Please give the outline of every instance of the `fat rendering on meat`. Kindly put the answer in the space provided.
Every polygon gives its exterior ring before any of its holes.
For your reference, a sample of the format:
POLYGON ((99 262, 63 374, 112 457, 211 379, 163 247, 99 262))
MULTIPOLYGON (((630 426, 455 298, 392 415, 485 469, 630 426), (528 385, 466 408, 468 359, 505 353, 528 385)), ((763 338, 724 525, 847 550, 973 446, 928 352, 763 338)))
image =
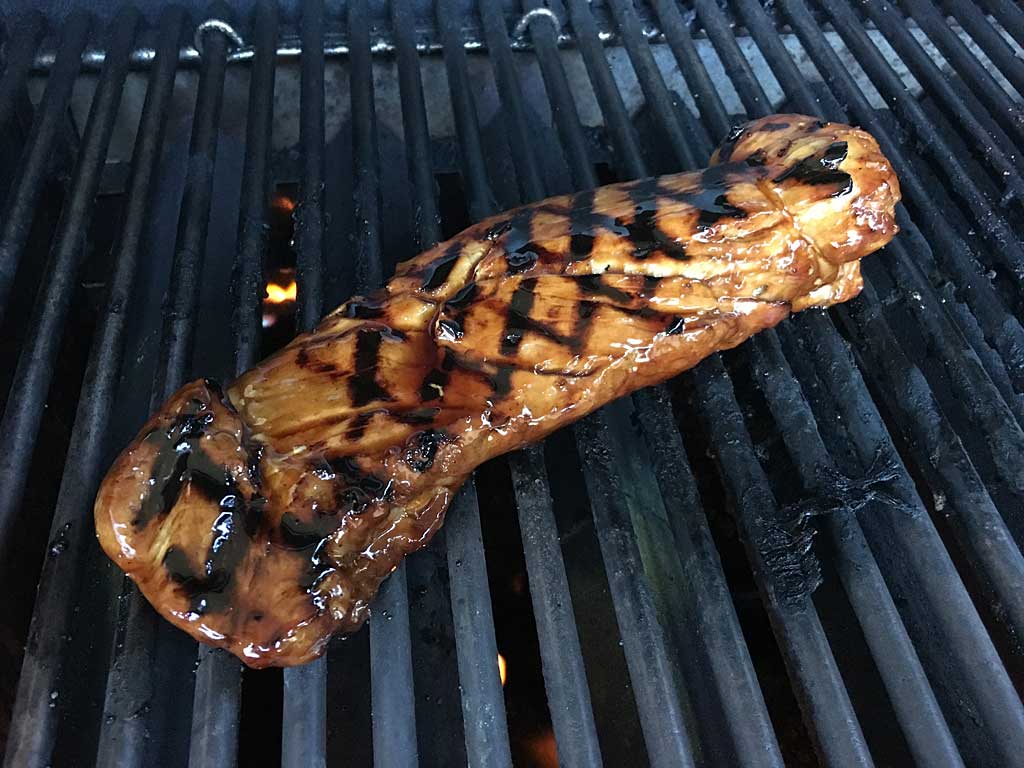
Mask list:
POLYGON ((301 664, 321 654, 332 634, 358 629, 379 586, 405 555, 425 545, 439 528, 452 497, 476 466, 574 421, 611 400, 678 375, 715 351, 729 349, 802 308, 827 306, 856 296, 861 286, 858 260, 892 240, 899 183, 874 139, 862 130, 797 115, 774 115, 734 129, 705 170, 617 184, 544 201, 494 216, 404 264, 382 290, 350 301, 223 390, 206 379, 186 384, 150 419, 109 470, 95 504, 99 543, 163 616, 198 639, 228 649, 252 667, 301 664))

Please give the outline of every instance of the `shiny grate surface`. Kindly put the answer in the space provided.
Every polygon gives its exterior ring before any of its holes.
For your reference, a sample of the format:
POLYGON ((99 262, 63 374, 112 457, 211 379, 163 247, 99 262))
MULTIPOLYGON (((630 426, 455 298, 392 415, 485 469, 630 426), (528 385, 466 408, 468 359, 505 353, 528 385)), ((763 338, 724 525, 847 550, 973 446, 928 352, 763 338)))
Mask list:
POLYGON ((294 20, 266 3, 242 20, 221 4, 196 19, 173 7, 151 20, 128 8, 108 24, 76 11, 56 25, 34 16, 6 18, 0 86, 0 393, 0 553, 5 571, 2 677, 6 766, 252 765, 457 765, 709 765, 1014 765, 1024 753, 1024 516, 1024 226, 1024 12, 1010 0, 905 0, 896 6, 875 0, 692 0, 526 1, 512 12, 498 0, 438 0, 429 13, 410 0, 325 6, 307 0, 294 20), (94 544, 90 504, 103 471, 153 407, 193 375, 229 379, 349 295, 382 283, 399 262, 478 219, 519 203, 616 180, 699 167, 735 121, 786 109, 859 124, 873 133, 900 173, 905 199, 897 241, 864 263, 864 295, 827 313, 806 312, 669 384, 616 403, 545 443, 484 466, 452 507, 443 533, 385 583, 368 627, 305 668, 245 674, 232 657, 197 646, 159 619, 94 544), (264 284, 280 270, 295 267, 295 311, 265 318, 264 284), (230 22, 243 38, 242 48, 208 19, 230 22), (495 659, 509 655, 505 690, 495 659))

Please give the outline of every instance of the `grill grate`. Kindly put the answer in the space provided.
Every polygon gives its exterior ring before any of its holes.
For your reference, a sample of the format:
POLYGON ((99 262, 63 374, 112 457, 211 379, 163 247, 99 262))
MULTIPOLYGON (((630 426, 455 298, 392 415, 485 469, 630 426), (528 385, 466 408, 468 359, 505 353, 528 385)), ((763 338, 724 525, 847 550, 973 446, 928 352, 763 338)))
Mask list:
POLYGON ((513 503, 525 566, 549 722, 560 764, 746 765, 830 764, 1012 765, 1024 751, 1024 555, 1024 492, 1023 165, 1024 12, 1008 0, 932 1, 758 0, 629 1, 529 0, 512 10, 500 1, 373 4, 352 0, 339 11, 305 0, 295 20, 264 3, 243 21, 219 3, 202 15, 245 29, 243 49, 210 24, 200 31, 179 7, 148 21, 129 8, 104 27, 81 11, 55 25, 38 16, 8 18, 0 96, 7 155, 21 159, 3 179, 0 266, 5 451, 0 456, 0 535, 11 620, 8 645, 26 643, 4 674, 16 678, 5 765, 142 765, 155 753, 167 764, 228 765, 267 758, 260 745, 279 747, 283 766, 373 762, 377 765, 554 763, 523 747, 516 706, 496 667, 502 618, 495 585, 494 516, 513 503), (613 404, 552 439, 494 464, 459 494, 435 543, 403 564, 383 586, 368 629, 301 669, 245 674, 235 658, 196 645, 161 620, 92 543, 91 501, 108 462, 151 409, 196 373, 228 380, 266 352, 260 317, 275 188, 298 181, 293 220, 297 330, 312 328, 324 309, 383 282, 402 258, 437 243, 446 232, 515 204, 604 182, 699 167, 733 122, 784 108, 864 125, 899 171, 905 198, 899 239, 864 264, 864 295, 827 313, 805 312, 673 382, 613 404), (84 330, 77 328, 95 274, 107 293, 84 330), (385 67, 398 78, 396 106, 375 90, 385 67), (62 358, 85 343, 91 347, 84 369, 68 374, 62 358), (56 439, 68 461, 51 454, 61 403, 76 413, 56 439), (296 142, 281 139, 288 110, 298 107, 296 142), (531 16, 521 37, 512 32, 522 13, 548 8, 531 16), (595 129, 580 118, 593 105, 603 118, 595 129), (140 111, 128 103, 134 82, 145 95, 140 111), (380 119, 388 108, 400 115, 398 133, 380 119), (110 185, 123 190, 116 206, 104 202, 110 185), (55 198, 61 214, 55 224, 43 216, 55 198), (454 136, 437 133, 449 108, 454 136), (117 232, 106 249, 99 222, 117 232), (121 144, 131 168, 119 177, 121 144))

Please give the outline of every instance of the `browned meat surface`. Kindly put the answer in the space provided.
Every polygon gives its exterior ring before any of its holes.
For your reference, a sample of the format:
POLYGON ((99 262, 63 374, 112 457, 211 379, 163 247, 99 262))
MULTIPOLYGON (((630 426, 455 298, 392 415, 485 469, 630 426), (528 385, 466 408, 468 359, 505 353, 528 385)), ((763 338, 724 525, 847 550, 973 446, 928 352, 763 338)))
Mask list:
POLYGON ((873 138, 863 131, 794 114, 761 119, 733 132, 705 171, 637 181, 547 200, 488 219, 405 264, 382 291, 350 301, 223 391, 203 380, 186 385, 150 420, 109 471, 95 505, 99 542, 165 617, 201 640, 226 648, 252 666, 300 664, 321 653, 331 633, 359 628, 378 586, 405 554, 425 545, 440 525, 453 495, 477 464, 542 437, 617 397, 677 375, 717 350, 730 348, 796 310, 844 301, 860 291, 859 260, 894 237, 898 182, 873 138))

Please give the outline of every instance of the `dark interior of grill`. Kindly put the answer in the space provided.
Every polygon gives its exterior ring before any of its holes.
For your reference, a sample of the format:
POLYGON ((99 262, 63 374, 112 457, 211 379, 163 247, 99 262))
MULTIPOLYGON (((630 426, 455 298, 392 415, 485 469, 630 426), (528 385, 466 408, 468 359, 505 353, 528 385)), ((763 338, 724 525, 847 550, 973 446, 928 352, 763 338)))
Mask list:
POLYGON ((1011 0, 522 0, 403 0, 188 6, 51 3, 32 9, 2 0, 0 216, 0 559, 0 733, 7 766, 162 765, 593 766, 1019 765, 1024 758, 1024 396, 1024 10, 1011 0), (485 464, 453 504, 441 534, 386 581, 367 626, 306 667, 252 672, 226 653, 202 647, 158 617, 95 543, 91 504, 106 468, 169 391, 200 375, 229 381, 345 299, 385 281, 397 264, 487 215, 554 194, 701 166, 735 123, 786 110, 864 126, 895 165, 904 192, 897 240, 865 261, 863 295, 828 311, 808 310, 663 386, 615 403, 537 446, 485 464))

